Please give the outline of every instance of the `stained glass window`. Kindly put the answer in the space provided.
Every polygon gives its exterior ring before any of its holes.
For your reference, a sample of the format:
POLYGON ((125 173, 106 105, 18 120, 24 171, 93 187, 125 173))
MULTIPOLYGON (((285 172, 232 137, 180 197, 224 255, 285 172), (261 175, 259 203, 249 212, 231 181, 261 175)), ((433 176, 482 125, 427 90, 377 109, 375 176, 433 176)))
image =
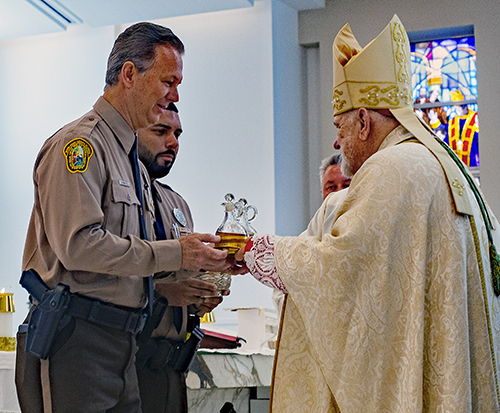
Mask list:
POLYGON ((412 84, 415 111, 435 132, 442 139, 453 149, 466 164, 478 174, 479 160, 478 141, 479 129, 478 125, 476 52, 473 26, 410 33, 412 84))

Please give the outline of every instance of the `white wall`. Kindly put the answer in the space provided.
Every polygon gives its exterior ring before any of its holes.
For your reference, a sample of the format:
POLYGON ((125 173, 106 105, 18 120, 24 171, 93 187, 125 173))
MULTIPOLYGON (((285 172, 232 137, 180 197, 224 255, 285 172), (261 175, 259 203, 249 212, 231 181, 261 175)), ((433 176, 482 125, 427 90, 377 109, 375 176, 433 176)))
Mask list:
POLYGON ((498 39, 500 39, 500 26, 497 19, 500 14, 500 2, 485 0, 445 0, 438 2, 427 0, 420 1, 400 0, 369 1, 363 0, 326 0, 326 9, 299 12, 299 40, 301 44, 319 43, 320 51, 321 117, 322 152, 326 153, 331 152, 336 133, 332 120, 332 108, 331 104, 333 91, 332 56, 332 44, 335 36, 345 23, 349 23, 353 32, 361 46, 365 46, 384 29, 394 14, 398 15, 407 31, 415 31, 469 25, 474 24, 477 55, 478 79, 478 97, 480 128, 479 142, 481 187, 496 216, 500 217, 500 193, 498 189, 498 178, 500 174, 500 144, 499 140, 500 120, 498 105, 498 96, 500 96, 500 83, 498 73, 500 65, 500 54, 498 50, 498 39))
POLYGON ((298 25, 298 12, 276 0, 273 4, 273 54, 274 76, 274 129, 276 197, 276 233, 280 235, 297 235, 303 231, 310 218, 306 207, 307 203, 306 188, 307 176, 304 172, 307 168, 307 154, 302 139, 302 89, 301 85, 302 75, 301 61, 302 57, 297 37, 298 25))
MULTIPOLYGON (((184 131, 180 141, 180 153, 172 173, 164 180, 185 197, 192 208, 196 229, 201 232, 214 232, 224 216, 220 205, 226 192, 232 192, 237 197, 244 197, 260 210, 254 225, 259 232, 275 233, 275 182, 274 123, 276 99, 286 101, 280 107, 283 111, 298 110, 296 93, 299 47, 296 40, 297 13, 275 1, 256 1, 254 7, 242 9, 179 17, 155 21, 169 27, 182 39, 186 47, 184 62, 184 80, 180 88, 179 108, 184 131), (275 97, 273 86, 275 72, 288 64, 292 88, 275 97), (294 21, 295 29, 286 34, 278 44, 273 44, 273 25, 294 21), (273 63, 273 52, 281 53, 277 63, 273 63), (286 50, 292 51, 294 57, 288 62, 286 50), (279 10, 273 22, 273 9, 277 6, 279 10)), ((102 93, 107 58, 115 37, 124 27, 91 28, 87 26, 75 26, 66 32, 11 40, 0 41, 0 134, 3 138, 3 149, 0 153, 0 238, 1 282, 9 292, 13 292, 16 308, 15 325, 25 317, 27 294, 18 284, 24 241, 33 200, 32 169, 36 155, 43 142, 60 127, 87 112, 102 93)), ((236 314, 223 311, 223 307, 271 306, 271 290, 260 285, 248 275, 234 278, 231 296, 227 297, 215 314, 219 325, 235 328, 236 314)), ((277 135, 289 135, 294 142, 300 134, 300 122, 298 130, 285 129, 277 135)), ((279 185, 289 185, 287 177, 279 185)), ((284 225, 282 231, 295 232, 284 225)))
POLYGON ((20 276, 24 243, 33 201, 32 169, 36 156, 43 142, 63 125, 80 116, 89 110, 103 89, 107 57, 114 41, 114 31, 112 27, 92 29, 84 26, 76 26, 66 32, 0 41, 0 135, 3 139, 0 154, 0 257, 1 267, 0 288, 5 287, 7 292, 14 292, 15 325, 21 323, 27 311, 27 294, 18 283, 20 276))
MULTIPOLYGON (((184 58, 184 79, 180 89, 179 111, 184 132, 180 139, 180 153, 171 174, 163 180, 184 196, 192 209, 196 231, 214 233, 221 222, 224 214, 221 205, 227 192, 233 193, 236 198, 244 197, 260 211, 253 224, 257 231, 275 233, 274 158, 273 127, 273 59, 271 2, 258 1, 253 8, 249 8, 159 20, 155 22, 171 28, 182 40, 187 48, 184 58)), ((261 285, 250 276, 233 277, 231 293, 214 312, 217 325, 236 330, 237 314, 223 309, 255 306, 272 307, 271 290, 261 285)))

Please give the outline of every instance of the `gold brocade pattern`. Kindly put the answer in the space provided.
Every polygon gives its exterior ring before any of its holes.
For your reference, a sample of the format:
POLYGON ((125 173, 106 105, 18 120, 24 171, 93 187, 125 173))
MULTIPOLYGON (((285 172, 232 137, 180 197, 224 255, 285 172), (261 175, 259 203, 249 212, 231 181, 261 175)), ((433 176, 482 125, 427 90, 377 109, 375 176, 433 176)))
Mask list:
MULTIPOLYGON (((476 250, 476 255, 478 258, 478 267, 483 291, 483 295, 486 302, 487 302, 488 297, 486 285, 487 281, 485 277, 484 267, 482 257, 481 246, 476 225, 475 220, 473 216, 469 216, 470 223, 472 232, 474 238, 474 242, 476 250)), ((487 316, 486 319, 488 323, 488 328, 490 340, 490 344, 493 364, 495 366, 497 362, 495 352, 495 348, 493 340, 494 335, 491 328, 490 319, 489 308, 486 304, 485 311, 487 316)), ((500 389, 499 387, 497 371, 494 369, 496 391, 498 398, 499 406, 500 404, 500 389)), ((484 228, 484 223, 482 223, 482 228, 484 228)))
MULTIPOLYGON (((359 98, 359 102, 366 105, 369 107, 376 107, 380 105, 386 107, 387 105, 396 107, 400 106, 401 102, 400 99, 407 101, 409 98, 409 94, 406 88, 401 91, 397 85, 391 85, 385 88, 381 88, 376 85, 371 85, 363 89, 359 89, 359 93, 362 97, 359 98)), ((340 107, 336 109, 342 109, 340 107)))
MULTIPOLYGON (((335 402, 342 413, 414 412, 500 412, 498 389, 500 338, 500 303, 492 288, 488 251, 481 241, 479 261, 468 217, 456 213, 448 184, 439 163, 423 145, 416 143, 397 144, 406 139, 403 128, 399 127, 388 136, 377 153, 368 159, 354 177, 346 197, 334 212, 336 220, 322 221, 322 213, 315 215, 316 223, 309 228, 321 228, 322 238, 306 233, 299 237, 276 237, 275 257, 278 273, 289 293, 275 375, 273 412, 331 412, 335 402), (315 382, 315 388, 308 384, 308 378, 315 382), (310 400, 315 400, 314 408, 309 409, 310 400), (481 260, 484 273, 479 271, 481 260)), ((474 218, 481 234, 482 217, 474 204, 474 218)))
POLYGON ((308 412, 339 413, 338 407, 333 398, 317 362, 317 356, 313 355, 314 351, 306 337, 296 340, 291 338, 300 336, 305 327, 298 311, 290 297, 287 297, 283 315, 287 318, 287 323, 281 323, 281 330, 279 346, 276 354, 273 379, 273 387, 270 412, 275 413, 297 413, 308 412))
POLYGON ((334 109, 341 110, 347 102, 346 101, 346 100, 341 99, 341 95, 343 94, 343 91, 337 90, 338 89, 334 90, 333 98, 333 102, 332 102, 334 109))
POLYGON ((394 52, 394 56, 396 61, 399 65, 398 76, 398 82, 410 84, 410 78, 408 70, 409 66, 408 56, 406 52, 407 46, 407 37, 406 32, 401 24, 402 23, 395 22, 393 25, 393 39, 396 43, 396 51, 394 52))
POLYGON ((363 107, 384 109, 412 108, 413 99, 410 78, 410 47, 408 37, 399 18, 395 15, 391 21, 379 35, 365 47, 361 48, 354 36, 348 23, 341 29, 334 40, 332 51, 333 55, 333 108, 334 116, 352 109, 363 107))

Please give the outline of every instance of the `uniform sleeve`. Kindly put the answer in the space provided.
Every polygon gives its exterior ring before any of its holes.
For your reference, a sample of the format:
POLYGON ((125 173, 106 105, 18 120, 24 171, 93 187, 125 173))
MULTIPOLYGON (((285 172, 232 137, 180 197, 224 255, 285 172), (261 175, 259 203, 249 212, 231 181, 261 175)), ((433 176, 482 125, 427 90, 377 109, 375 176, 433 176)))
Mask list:
POLYGON ((161 270, 174 271, 181 267, 181 247, 177 240, 170 240, 153 242, 142 240, 139 236, 138 201, 134 187, 131 168, 115 172, 106 170, 102 152, 97 145, 93 146, 93 153, 84 172, 72 172, 68 167, 64 153, 65 142, 59 139, 46 145, 40 154, 35 168, 34 177, 40 212, 40 219, 49 245, 66 269, 72 271, 85 271, 122 276, 140 275, 144 277, 161 270), (126 181, 132 184, 127 187, 120 182, 126 181))

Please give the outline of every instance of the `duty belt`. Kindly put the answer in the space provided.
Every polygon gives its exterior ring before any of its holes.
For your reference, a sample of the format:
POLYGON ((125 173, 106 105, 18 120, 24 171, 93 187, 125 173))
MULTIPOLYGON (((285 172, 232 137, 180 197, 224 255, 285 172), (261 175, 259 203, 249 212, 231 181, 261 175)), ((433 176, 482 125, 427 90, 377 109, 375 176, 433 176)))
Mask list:
POLYGON ((140 309, 121 307, 95 299, 82 296, 74 293, 70 293, 70 298, 66 314, 78 318, 97 324, 135 334, 143 330, 147 315, 140 309))
POLYGON ((58 284, 55 289, 51 290, 33 269, 23 272, 20 283, 38 303, 48 300, 48 308, 54 308, 62 303, 64 307, 62 312, 66 315, 82 319, 97 324, 135 334, 143 330, 147 317, 143 309, 120 306, 111 303, 107 303, 97 299, 70 292, 68 287, 62 284, 58 284), (53 294, 59 290, 61 294, 53 294))

